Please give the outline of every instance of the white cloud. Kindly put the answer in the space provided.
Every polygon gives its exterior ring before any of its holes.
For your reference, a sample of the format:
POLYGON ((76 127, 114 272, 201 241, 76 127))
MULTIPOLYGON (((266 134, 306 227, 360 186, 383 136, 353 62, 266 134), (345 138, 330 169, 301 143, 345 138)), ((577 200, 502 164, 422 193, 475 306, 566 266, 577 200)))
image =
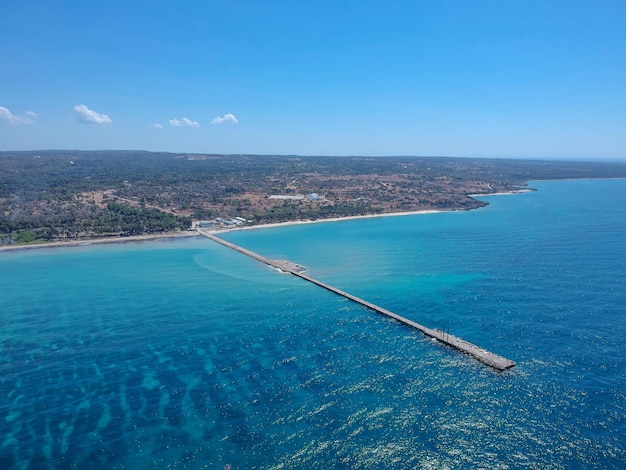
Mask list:
POLYGON ((104 125, 111 124, 111 120, 108 115, 104 114, 100 114, 94 111, 89 109, 86 105, 82 104, 81 105, 77 105, 72 109, 76 112, 78 121, 83 123, 104 125))
POLYGON ((234 124, 238 124, 238 120, 237 119, 233 114, 229 113, 227 113, 222 117, 218 116, 210 122, 212 123, 210 124, 221 124, 225 122, 230 122, 234 124))
POLYGON ((171 126, 178 127, 199 127, 199 123, 197 121, 193 121, 185 117, 181 120, 175 119, 171 119, 169 122, 171 126))
POLYGON ((14 115, 5 107, 0 106, 0 120, 8 122, 12 124, 24 124, 29 125, 34 123, 38 117, 36 113, 29 111, 25 113, 24 117, 14 115))
POLYGON ((163 128, 163 125, 159 123, 156 123, 152 124, 153 129, 154 128, 161 129, 163 128))

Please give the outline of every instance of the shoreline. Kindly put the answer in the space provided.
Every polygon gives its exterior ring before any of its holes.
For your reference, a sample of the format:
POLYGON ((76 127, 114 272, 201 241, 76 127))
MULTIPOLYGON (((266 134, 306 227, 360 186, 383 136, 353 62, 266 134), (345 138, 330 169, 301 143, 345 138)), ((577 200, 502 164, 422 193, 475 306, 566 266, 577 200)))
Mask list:
MULTIPOLYGON (((79 240, 50 242, 27 245, 12 245, 0 246, 0 253, 4 251, 26 250, 31 249, 82 246, 97 244, 122 243, 137 242, 160 239, 198 236, 200 230, 213 234, 225 233, 235 231, 263 229, 330 222, 388 217, 394 217, 454 212, 463 212, 468 210, 460 209, 445 210, 441 209, 425 209, 423 210, 361 215, 316 219, 298 220, 228 228, 214 229, 216 228, 199 229, 177 232, 167 232, 159 234, 150 234, 125 237, 96 238, 79 240)), ((469 195, 470 197, 511 195, 534 191, 531 189, 521 189, 508 192, 469 195)))
POLYGON ((514 190, 507 192, 501 192, 482 194, 469 194, 468 197, 475 198, 481 197, 496 196, 503 196, 520 194, 532 192, 534 192, 537 190, 530 188, 523 188, 515 190, 514 190))
POLYGON ((79 240, 50 242, 26 245, 12 245, 0 246, 0 252, 7 251, 12 251, 43 248, 54 248, 65 247, 86 246, 96 244, 125 243, 147 241, 160 239, 197 236, 199 234, 195 231, 184 231, 182 232, 167 232, 160 234, 151 234, 121 237, 96 238, 79 240))
POLYGON ((383 217, 402 216, 420 215, 440 213, 451 212, 460 212, 464 210, 446 210, 424 209, 426 210, 399 212, 393 212, 378 214, 361 215, 341 217, 326 218, 311 220, 312 219, 280 222, 246 226, 218 229, 204 229, 204 231, 211 234, 215 234, 236 231, 262 229, 297 225, 312 224, 330 222, 338 222, 350 220, 367 219, 383 217))
POLYGON ((454 210, 428 210, 387 213, 330 218, 324 219, 287 221, 239 227, 216 229, 197 229, 179 232, 167 232, 160 234, 152 234, 123 237, 100 238, 66 241, 59 241, 25 245, 12 245, 0 246, 0 252, 44 248, 72 247, 77 246, 85 246, 95 244, 124 243, 137 242, 169 238, 188 237, 199 236, 199 230, 214 234, 224 233, 233 231, 263 229, 296 225, 310 224, 372 218, 396 216, 404 216, 450 212, 458 212, 454 210))

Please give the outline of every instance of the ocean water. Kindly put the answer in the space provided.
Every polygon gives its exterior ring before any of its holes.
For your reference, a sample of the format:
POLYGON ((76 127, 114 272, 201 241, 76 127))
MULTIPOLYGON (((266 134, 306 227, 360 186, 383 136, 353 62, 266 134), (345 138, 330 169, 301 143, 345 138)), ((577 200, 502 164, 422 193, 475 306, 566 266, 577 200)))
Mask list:
POLYGON ((118 244, 0 252, 0 468, 206 469, 290 469, 625 468, 626 460, 626 180, 531 182, 536 192, 483 198, 491 204, 477 211, 378 218, 231 232, 222 237, 270 258, 287 259, 305 265, 312 276, 432 328, 440 328, 515 361, 518 366, 501 374, 412 330, 291 275, 281 273, 201 237, 118 244))

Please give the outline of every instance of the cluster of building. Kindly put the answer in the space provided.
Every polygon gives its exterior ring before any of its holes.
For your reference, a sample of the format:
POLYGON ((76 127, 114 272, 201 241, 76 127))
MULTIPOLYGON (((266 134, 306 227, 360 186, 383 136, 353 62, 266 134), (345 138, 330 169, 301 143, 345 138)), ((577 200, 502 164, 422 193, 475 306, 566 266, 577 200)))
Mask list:
POLYGON ((239 227, 244 225, 250 221, 242 217, 226 218, 218 217, 212 220, 200 221, 196 220, 192 221, 191 229, 202 228, 226 228, 239 227))
MULTIPOLYGON (((191 229, 206 228, 231 228, 244 226, 250 222, 248 219, 241 217, 227 218, 217 217, 211 220, 194 220, 191 225, 191 229)), ((325 198, 316 193, 311 193, 305 195, 301 194, 295 195, 270 195, 268 199, 289 200, 323 201, 326 199, 325 198)))
POLYGON ((247 223, 249 221, 248 220, 242 217, 238 217, 226 219, 219 217, 218 217, 213 220, 214 225, 231 226, 241 226, 247 223))
POLYGON ((316 193, 311 193, 306 195, 298 194, 300 195, 270 195, 268 199, 291 200, 300 200, 315 201, 319 201, 324 200, 324 197, 319 195, 316 193))

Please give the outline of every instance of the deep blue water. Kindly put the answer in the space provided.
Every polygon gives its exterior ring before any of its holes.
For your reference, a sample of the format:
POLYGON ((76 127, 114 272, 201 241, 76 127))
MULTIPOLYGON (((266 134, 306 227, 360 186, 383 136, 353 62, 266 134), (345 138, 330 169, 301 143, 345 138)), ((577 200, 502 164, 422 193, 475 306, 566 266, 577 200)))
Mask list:
POLYGON ((270 258, 287 259, 306 265, 310 275, 425 325, 440 328, 518 362, 513 370, 501 374, 390 320, 292 276, 282 274, 204 238, 1 252, 0 260, 0 468, 225 468, 334 468, 625 468, 626 462, 626 180, 531 183, 537 192, 483 198, 491 204, 477 211, 368 219, 225 233, 223 237, 270 258))

